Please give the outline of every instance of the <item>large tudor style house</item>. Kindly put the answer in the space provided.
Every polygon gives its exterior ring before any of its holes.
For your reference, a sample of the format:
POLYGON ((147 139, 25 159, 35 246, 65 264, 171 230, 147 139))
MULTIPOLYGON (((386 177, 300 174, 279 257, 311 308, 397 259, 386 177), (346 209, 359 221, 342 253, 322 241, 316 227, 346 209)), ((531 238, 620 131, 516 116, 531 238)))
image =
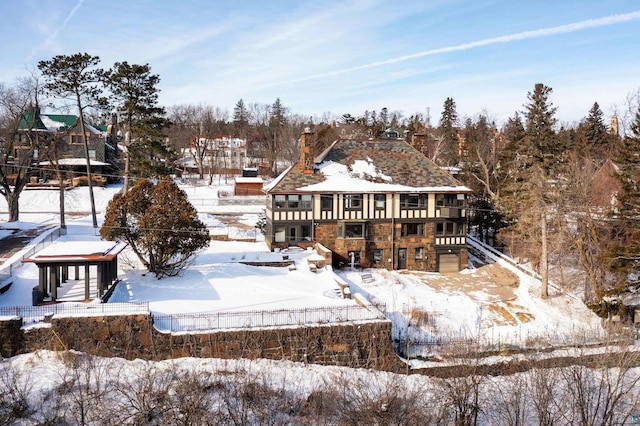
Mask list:
POLYGON ((267 243, 271 250, 295 245, 304 247, 318 242, 332 251, 334 264, 443 272, 456 272, 467 265, 466 230, 466 196, 471 191, 402 139, 337 140, 318 157, 314 157, 314 135, 307 128, 301 136, 300 161, 290 167, 264 189, 267 194, 267 243))

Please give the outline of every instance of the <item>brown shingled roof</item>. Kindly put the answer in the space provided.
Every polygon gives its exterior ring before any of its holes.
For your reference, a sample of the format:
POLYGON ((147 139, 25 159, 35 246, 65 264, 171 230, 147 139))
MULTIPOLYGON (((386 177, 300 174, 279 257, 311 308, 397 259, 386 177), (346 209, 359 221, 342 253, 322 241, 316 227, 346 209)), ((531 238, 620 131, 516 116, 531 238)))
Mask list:
MULTIPOLYGON (((335 142, 329 150, 325 151, 322 157, 316 159, 316 163, 331 161, 348 166, 352 164, 357 160, 365 160, 370 159, 380 173, 393 179, 389 183, 414 187, 462 186, 459 182, 406 142, 402 140, 376 139, 372 140, 363 140, 343 139, 335 142)), ((293 166, 280 178, 278 183, 268 190, 269 193, 287 193, 296 192, 299 188, 323 182, 325 178, 322 173, 304 174, 298 164, 293 166)))

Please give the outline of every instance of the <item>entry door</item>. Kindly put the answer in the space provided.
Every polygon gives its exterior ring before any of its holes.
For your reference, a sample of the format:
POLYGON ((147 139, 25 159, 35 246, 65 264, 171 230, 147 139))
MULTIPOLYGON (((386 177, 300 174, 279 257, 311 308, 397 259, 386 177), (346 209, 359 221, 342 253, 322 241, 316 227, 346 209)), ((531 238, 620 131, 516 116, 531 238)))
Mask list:
POLYGON ((288 241, 290 245, 297 245, 298 241, 297 240, 297 227, 295 226, 290 226, 289 229, 289 241, 288 241))
POLYGON ((405 248, 401 248, 399 249, 398 250, 398 269, 406 269, 407 267, 407 263, 406 259, 407 249, 405 248))

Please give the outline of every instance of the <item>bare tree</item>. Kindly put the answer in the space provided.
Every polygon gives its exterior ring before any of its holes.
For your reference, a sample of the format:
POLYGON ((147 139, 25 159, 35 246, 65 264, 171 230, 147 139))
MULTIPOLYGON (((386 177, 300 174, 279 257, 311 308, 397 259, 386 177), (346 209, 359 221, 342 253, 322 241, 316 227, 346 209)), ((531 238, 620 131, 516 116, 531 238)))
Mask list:
POLYGON ((35 152, 47 137, 47 132, 39 118, 38 91, 38 82, 36 78, 26 78, 9 87, 4 85, 0 84, 0 155, 2 160, 0 166, 0 193, 5 199, 7 203, 10 222, 19 220, 19 197, 29 180, 32 173, 32 167, 35 152))

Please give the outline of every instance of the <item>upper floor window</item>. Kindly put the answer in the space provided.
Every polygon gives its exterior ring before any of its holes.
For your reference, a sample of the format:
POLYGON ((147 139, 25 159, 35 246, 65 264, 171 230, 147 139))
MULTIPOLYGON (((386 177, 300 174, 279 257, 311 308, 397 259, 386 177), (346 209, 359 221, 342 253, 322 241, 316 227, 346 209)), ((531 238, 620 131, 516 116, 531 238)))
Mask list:
POLYGON ((286 195, 275 195, 274 198, 274 204, 275 208, 279 209, 283 209, 286 208, 286 195))
POLYGON ((362 209, 363 201, 363 199, 362 194, 345 194, 344 197, 344 203, 345 209, 350 210, 358 210, 362 209))
POLYGON ((333 195, 329 194, 321 194, 320 198, 321 200, 321 210, 325 211, 329 211, 333 210, 333 195))
POLYGON ((436 194, 436 205, 439 207, 463 207, 465 200, 465 194, 436 194))
MULTIPOLYGON (((73 134, 71 135, 70 136, 70 143, 73 144, 84 144, 84 140, 81 134, 73 134)), ((89 141, 89 135, 87 133, 86 137, 88 143, 89 141)))
POLYGON ((378 210, 382 210, 385 208, 386 198, 386 194, 376 194, 374 195, 374 199, 375 209, 378 210))
POLYGON ((421 209, 427 207, 427 194, 423 193, 421 194, 400 194, 400 205, 402 209, 421 209))
POLYGON ((291 194, 287 195, 274 195, 274 207, 278 209, 282 209, 297 210, 301 209, 304 210, 310 210, 312 202, 312 195, 308 194, 301 195, 297 194, 291 194))
POLYGON ((306 210, 311 210, 312 206, 312 195, 310 194, 306 194, 301 196, 301 209, 306 210))

